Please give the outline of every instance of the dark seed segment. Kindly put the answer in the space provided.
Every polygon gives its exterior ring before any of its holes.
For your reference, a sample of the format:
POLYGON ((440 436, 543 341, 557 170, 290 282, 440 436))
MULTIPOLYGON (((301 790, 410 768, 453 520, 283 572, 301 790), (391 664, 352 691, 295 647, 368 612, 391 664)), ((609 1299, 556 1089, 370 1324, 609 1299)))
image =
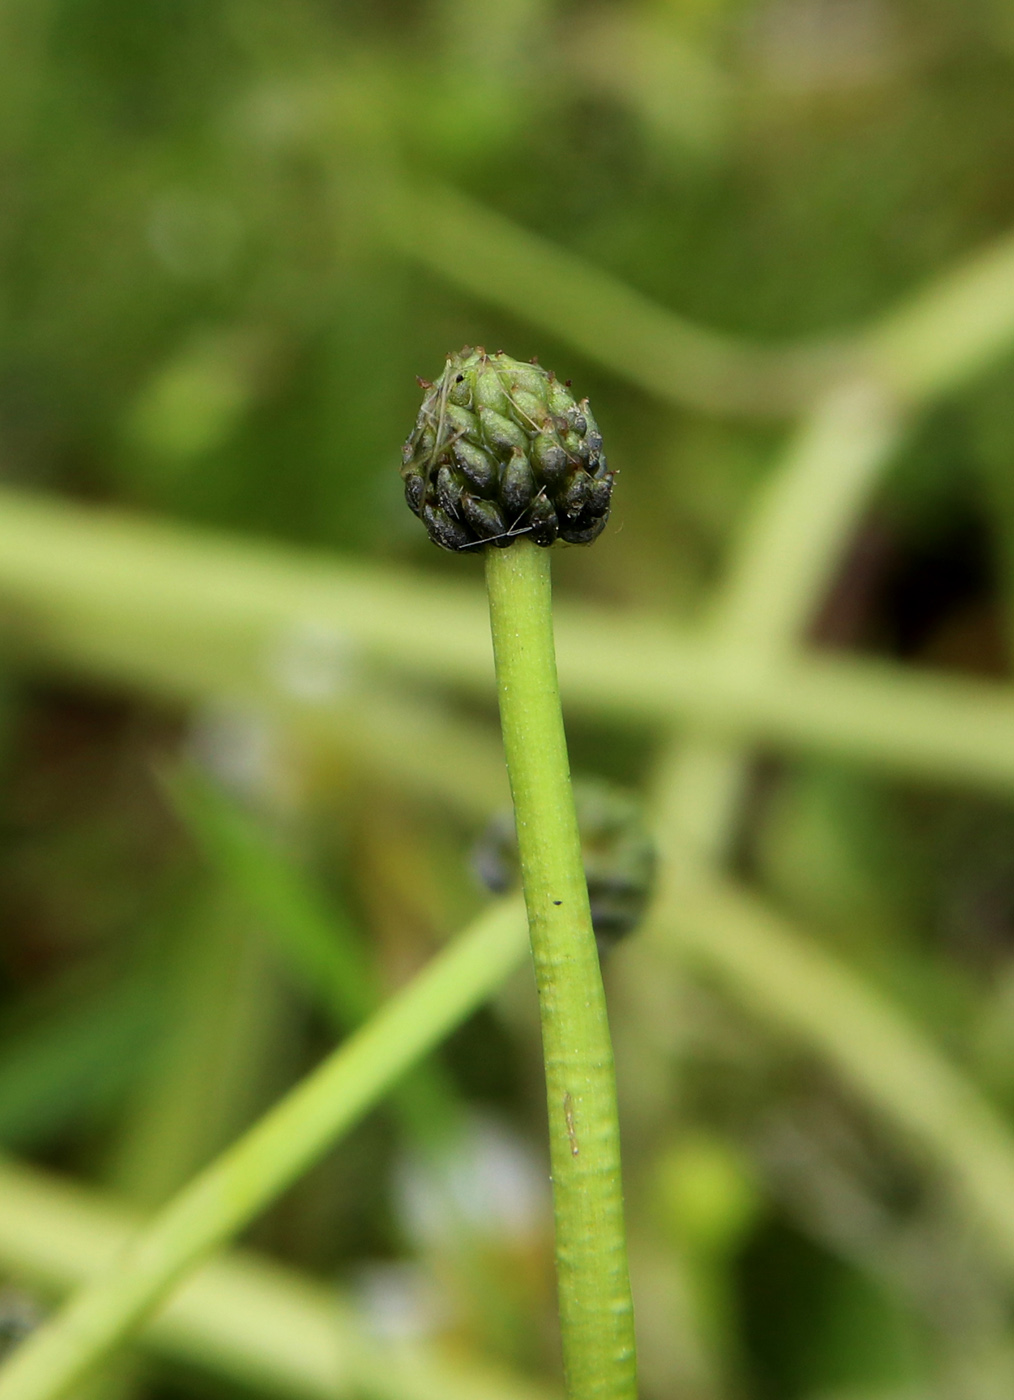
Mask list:
POLYGON ((534 476, 529 458, 520 450, 515 450, 504 470, 501 486, 501 498, 508 515, 516 519, 526 512, 533 501, 536 491, 534 476))
POLYGON ((532 538, 539 546, 550 546, 558 536, 558 518, 552 503, 543 490, 533 501, 529 514, 532 538))
POLYGON ((586 507, 589 501, 589 495, 592 485, 591 479, 584 470, 579 469, 573 472, 561 498, 562 511, 569 519, 576 519, 586 507))
POLYGON ((413 513, 419 514, 424 500, 426 483, 422 473, 418 471, 413 471, 405 476, 404 480, 406 501, 413 513))
POLYGON ((402 473, 408 505, 423 521, 434 544, 456 551, 491 543, 501 547, 520 535, 529 535, 539 546, 550 547, 558 538, 571 543, 588 543, 602 531, 608 518, 613 480, 602 452, 602 439, 586 400, 576 401, 568 388, 539 366, 469 347, 448 357, 442 376, 432 385, 420 380, 426 394, 413 432, 404 447, 402 473))
POLYGON ((459 522, 451 519, 438 507, 425 504, 421 511, 421 517, 433 541, 445 549, 457 551, 467 547, 471 541, 470 532, 459 522))
POLYGON ((502 512, 495 502, 478 498, 466 491, 461 494, 461 509, 465 520, 479 538, 486 540, 506 534, 507 527, 502 512))
POLYGON ((568 459, 566 450, 553 434, 541 433, 533 440, 531 453, 533 465, 541 474, 546 485, 552 490, 558 490, 565 482, 568 469, 568 459))
POLYGON ((465 440, 458 440, 453 446, 454 460, 472 487, 479 493, 488 497, 494 492, 498 479, 497 464, 481 449, 473 446, 465 440))
POLYGON ((461 489, 450 468, 442 465, 437 472, 437 499, 442 510, 449 516, 457 516, 461 495, 461 489))
POLYGON ((585 508, 597 517, 604 517, 608 512, 611 499, 612 482, 610 478, 590 481, 586 496, 586 504, 585 508))
POLYGON ((563 541, 574 544, 587 544, 593 542, 602 532, 607 522, 608 516, 603 516, 594 521, 589 525, 576 524, 576 525, 565 524, 561 526, 559 534, 563 541))

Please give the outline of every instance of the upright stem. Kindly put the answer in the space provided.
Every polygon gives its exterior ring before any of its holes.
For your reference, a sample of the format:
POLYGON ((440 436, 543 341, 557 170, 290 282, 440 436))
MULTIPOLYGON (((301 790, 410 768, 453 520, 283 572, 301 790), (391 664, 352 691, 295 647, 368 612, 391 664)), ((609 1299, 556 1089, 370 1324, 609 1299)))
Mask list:
POLYGON ((551 611, 550 551, 521 538, 505 549, 486 548, 486 572, 503 737, 513 799, 524 887, 540 1003, 549 1116, 559 1299, 564 1358, 570 1400, 630 1400, 637 1394, 633 1318, 626 1257, 614 1069, 604 995, 591 919, 559 700, 551 611))

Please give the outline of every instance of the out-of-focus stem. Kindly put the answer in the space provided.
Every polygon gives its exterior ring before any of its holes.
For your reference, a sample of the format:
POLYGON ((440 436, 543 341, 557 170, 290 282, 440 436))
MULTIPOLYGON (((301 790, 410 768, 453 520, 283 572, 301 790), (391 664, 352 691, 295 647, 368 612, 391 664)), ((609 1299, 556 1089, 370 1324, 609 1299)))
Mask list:
POLYGON ((915 1150, 924 1163, 950 1185, 978 1226, 982 1248, 998 1262, 1009 1277, 1014 1276, 1014 1136, 997 1111, 970 1080, 938 1050, 900 1008, 749 893, 705 870, 691 872, 658 908, 652 938, 680 961, 722 986, 739 1003, 813 1052, 915 1150))
POLYGON ((118 1264, 71 1300, 67 1306, 20 1347, 0 1373, 0 1400, 56 1400, 90 1374, 93 1368, 134 1332, 181 1278, 258 1214, 366 1112, 424 1052, 433 1046, 494 990, 522 956, 524 940, 518 904, 509 901, 486 912, 372 1019, 226 1152, 183 1189, 130 1244, 118 1264))
MULTIPOLYGON (((355 564, 309 559, 170 525, 148 523, 5 489, 0 490, 0 625, 10 652, 48 670, 72 671, 179 699, 226 698, 278 717, 314 742, 336 745, 399 778, 488 810, 482 793, 496 791, 496 769, 486 748, 445 721, 435 727, 375 681, 393 673, 403 694, 406 676, 481 695, 490 692, 488 625, 482 596, 465 586, 355 564), (294 657, 319 670, 322 657, 335 672, 334 689, 305 690, 294 657), (450 745, 459 761, 444 761, 450 745)), ((745 675, 713 641, 644 616, 565 606, 557 609, 557 647, 562 696, 573 711, 659 727, 686 719, 730 738, 764 742, 793 751, 824 753, 928 779, 963 782, 991 792, 1014 792, 1014 698, 1008 686, 955 676, 940 676, 855 657, 801 656, 745 675)))
MULTIPOLYGON (((187 1280, 137 1339, 153 1353, 278 1400, 399 1400, 557 1400, 546 1388, 465 1354, 442 1355, 431 1345, 377 1339, 339 1292, 284 1265, 247 1251, 234 1251, 207 1262, 187 1280)), ((0 1262, 5 1272, 55 1297, 89 1282, 115 1259, 139 1228, 139 1220, 119 1203, 76 1182, 58 1179, 31 1166, 0 1159, 0 1262)), ((523 913, 517 912, 520 949, 525 939, 523 913)))

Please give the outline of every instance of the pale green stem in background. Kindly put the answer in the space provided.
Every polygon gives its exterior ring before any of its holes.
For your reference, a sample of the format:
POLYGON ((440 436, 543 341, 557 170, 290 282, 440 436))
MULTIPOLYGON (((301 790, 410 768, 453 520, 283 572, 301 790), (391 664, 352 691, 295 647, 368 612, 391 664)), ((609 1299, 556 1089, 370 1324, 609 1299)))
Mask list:
MULTIPOLYGON (((751 511, 712 612, 709 632, 717 652, 727 656, 730 671, 740 674, 772 674, 795 646, 829 585, 886 461, 897 447, 903 426, 899 413, 873 382, 856 382, 829 393, 808 418, 751 511)), ((681 861, 692 855, 704 861, 720 861, 727 852, 750 774, 748 752, 703 727, 678 744, 663 764, 659 784, 665 808, 662 825, 681 861)))
POLYGON ((366 116, 392 106, 384 78, 357 72, 344 75, 344 113, 308 94, 299 117, 301 129, 317 132, 330 149, 345 151, 332 177, 346 187, 350 156, 355 160, 364 235, 386 243, 393 253, 426 268, 482 305, 493 305, 541 330, 644 393, 646 389, 663 401, 710 413, 767 418, 804 411, 821 393, 858 372, 876 376, 908 401, 925 398, 970 375, 988 358, 997 355, 1014 335, 1014 238, 1008 235, 971 254, 868 327, 845 327, 835 335, 769 347, 696 323, 654 300, 572 249, 541 236, 448 185, 410 176, 397 155, 399 140, 390 123, 366 116))
POLYGON ((855 341, 793 344, 783 349, 755 345, 695 323, 667 309, 579 255, 528 230, 449 186, 415 184, 402 179, 390 185, 386 203, 381 205, 381 233, 392 248, 429 268, 482 303, 502 306, 571 345, 591 361, 669 403, 702 411, 759 417, 784 416, 800 409, 819 391, 854 368, 858 358, 855 341))
POLYGON ((388 1090, 412 1064, 482 1002, 520 961, 524 944, 518 904, 508 901, 483 915, 360 1030, 227 1151, 184 1188, 130 1244, 122 1258, 20 1347, 0 1373, 0 1400, 54 1400, 67 1393, 134 1332, 183 1277, 244 1226, 304 1172, 388 1090))
MULTIPOLYGON (((429 716, 405 701, 406 676, 484 696, 491 690, 487 609, 475 589, 406 573, 311 558, 0 488, 0 620, 8 652, 48 671, 93 676, 183 701, 221 700, 278 717, 312 742, 333 745, 416 787, 439 791, 481 813, 496 803, 498 761, 478 735, 465 737, 446 715, 429 716), (401 698, 381 683, 393 673, 401 698), (442 756, 452 747, 459 761, 448 765, 442 756)), ((705 638, 637 614, 562 605, 556 612, 557 651, 563 700, 573 712, 671 728, 680 718, 729 738, 830 755, 928 779, 955 781, 1000 793, 1014 793, 1014 689, 967 677, 914 674, 910 668, 855 657, 801 656, 747 674, 705 638)))
POLYGON ((746 1008, 808 1048, 914 1147, 918 1156, 950 1185, 979 1228, 979 1243, 1014 1279, 1014 1134, 973 1083, 948 1061, 901 1009, 751 895, 706 872, 691 873, 659 907, 651 939, 725 989, 746 1008))
MULTIPOLYGON (((156 1355, 195 1368, 260 1394, 286 1400, 461 1400, 550 1400, 556 1393, 535 1382, 499 1369, 466 1350, 447 1356, 431 1344, 378 1339, 347 1297, 287 1266, 244 1250, 217 1257, 194 1271, 136 1339, 156 1355)), ((113 1262, 140 1227, 134 1212, 77 1182, 62 1181, 33 1167, 0 1160, 0 1267, 23 1283, 58 1297, 92 1280, 113 1262)), ((523 952, 526 937, 523 914, 517 909, 518 943, 523 952)))
MULTIPOLYGON (((896 449, 904 425, 900 414, 876 383, 854 381, 826 394, 794 435, 783 460, 770 475, 753 502, 710 615, 709 635, 717 654, 726 656, 730 675, 765 678, 790 660, 844 556, 883 466, 896 449)), ((690 960, 747 1000, 753 995, 768 1016, 780 1019, 781 1003, 771 995, 791 989, 792 968, 774 946, 766 985, 751 980, 759 959, 735 959, 741 948, 732 930, 713 918, 707 926, 714 939, 700 932, 700 917, 677 922, 676 914, 698 907, 693 901, 703 879, 732 854, 738 823, 752 775, 752 751, 703 724, 670 744, 659 762, 657 830, 663 858, 652 925, 658 938, 682 961, 690 960)), ((828 1045, 807 1035, 812 1026, 793 1026, 819 1056, 827 1058, 828 1045)), ((885 1066, 871 1098, 881 1108, 885 1098, 875 1090, 892 1085, 890 1066, 885 1066)), ((935 1066, 934 1052, 913 1031, 907 1039, 935 1066)), ((851 1010, 866 1011, 859 988, 851 1010)), ((764 927, 755 933, 759 946, 764 944, 764 927)))
POLYGON ((631 1400, 637 1394, 633 1315, 627 1267, 614 1069, 604 993, 591 919, 557 683, 551 607, 550 552, 522 538, 505 549, 486 548, 486 572, 501 718, 540 1003, 552 1164, 560 1318, 568 1393, 572 1400, 631 1400))
POLYGON ((923 401, 965 380, 1003 351, 1014 336, 1014 238, 1009 234, 978 250, 865 328, 849 329, 830 339, 769 348, 723 334, 679 316, 567 248, 543 238, 448 186, 411 182, 391 171, 378 206, 378 230, 395 251, 416 261, 484 304, 497 305, 576 349, 589 360, 664 401, 709 413, 766 417, 802 411, 831 387, 863 373, 907 402, 923 401))
MULTIPOLYGON (((717 877, 703 876, 685 883, 676 902, 659 909, 655 932, 646 935, 665 957, 676 956, 725 988, 736 1000, 816 1055, 913 1144, 930 1166, 953 1184, 983 1227, 982 1242, 1014 1278, 1014 1137, 978 1090, 882 995, 754 898, 717 877)), ((362 1390, 384 1397, 489 1400, 534 1400, 520 1381, 473 1378, 464 1363, 454 1385, 426 1348, 384 1359, 337 1299, 280 1265, 241 1257, 215 1260, 184 1286, 141 1338, 163 1355, 189 1361, 270 1393, 326 1400, 362 1390)), ((56 1182, 33 1168, 0 1162, 0 1265, 19 1277, 60 1293, 88 1279, 115 1257, 130 1234, 129 1217, 84 1187, 56 1182)), ((519 948, 524 922, 517 915, 519 948)))
POLYGON ((943 273, 874 323, 864 336, 871 372, 883 378, 884 386, 909 402, 929 400, 967 381, 1009 348, 1014 330, 1014 236, 1008 233, 943 273))
POLYGON ((710 635, 745 664, 770 666, 801 638, 815 608, 837 570, 884 465, 898 448, 905 422, 889 398, 872 380, 844 383, 819 401, 793 436, 784 457, 749 506, 747 518, 711 610, 710 635))
MULTIPOLYGON (((654 918, 655 934, 681 959, 722 984, 736 999, 803 1042, 893 1126, 901 1130, 953 1189, 980 1227, 981 1239, 1009 1273, 1014 1273, 1014 1136, 971 1082, 962 1077, 903 1014, 820 948, 814 947, 757 900, 718 880, 710 870, 727 856, 751 755, 704 732, 674 746, 660 778, 660 838, 669 860, 654 918)), ((727 648, 731 663, 760 674, 775 671, 799 642, 851 539, 873 488, 898 443, 903 424, 880 394, 865 405, 842 395, 831 395, 816 409, 752 515, 714 613, 712 633, 716 647, 727 648)), ((955 280, 954 296, 969 285, 997 290, 991 278, 1010 275, 1010 248, 997 263, 955 280)), ((945 286, 911 322, 899 317, 896 336, 913 331, 953 294, 945 286)), ((985 294, 979 310, 990 320, 985 294)))

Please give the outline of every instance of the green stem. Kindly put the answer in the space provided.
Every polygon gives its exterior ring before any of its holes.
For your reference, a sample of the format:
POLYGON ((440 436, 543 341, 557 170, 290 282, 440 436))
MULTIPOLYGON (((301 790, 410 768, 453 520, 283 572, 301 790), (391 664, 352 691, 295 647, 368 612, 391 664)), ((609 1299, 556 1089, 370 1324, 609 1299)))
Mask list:
POLYGON ((541 1012, 553 1177, 559 1299, 565 1370, 570 1400, 628 1400, 637 1394, 633 1320, 626 1256, 614 1070, 604 994, 591 920, 558 691, 552 623, 549 552, 522 538, 506 549, 486 549, 486 575, 504 744, 511 786, 541 1012))
MULTIPOLYGON (((329 1280, 323 1282, 249 1250, 231 1250, 196 1269, 152 1319, 138 1340, 154 1356, 207 1377, 203 1392, 212 1395, 214 1379, 224 1383, 219 1393, 277 1400, 492 1400, 561 1400, 556 1391, 480 1357, 472 1347, 421 1340, 398 1346, 375 1332, 354 1302, 329 1280)), ((82 1185, 0 1157, 0 1260, 4 1273, 48 1294, 60 1295, 93 1279, 136 1233, 139 1221, 117 1202, 82 1185)), ((528 948, 523 910, 516 909, 521 954, 528 948)))
POLYGON ((487 997, 515 965, 523 948, 520 909, 511 901, 484 914, 417 977, 246 1134, 177 1195, 136 1238, 114 1268, 86 1288, 17 1350, 0 1375, 0 1400, 56 1400, 86 1377, 115 1347, 133 1333, 180 1279, 258 1214, 364 1114, 410 1066, 487 997))
MULTIPOLYGON (((164 524, 150 523, 0 487, 0 637, 13 655, 48 673, 88 675, 163 697, 230 703, 281 721, 325 752, 330 745, 421 791, 437 791, 470 810, 486 813, 503 766, 492 762, 479 733, 462 733, 463 720, 427 712, 404 677, 444 692, 488 693, 488 625, 482 600, 463 587, 385 569, 302 559, 164 524), (316 646, 333 644, 349 660, 332 693, 305 697, 278 658, 300 650, 308 617, 312 674, 316 646), (357 676, 375 673, 389 681, 362 689, 357 676)), ((760 742, 793 752, 822 753, 924 779, 957 782, 1008 796, 1014 789, 1014 708, 1009 685, 824 652, 799 655, 746 675, 715 642, 639 613, 569 608, 557 618, 560 671, 571 705, 594 717, 666 727, 685 720, 736 741, 760 742)))

